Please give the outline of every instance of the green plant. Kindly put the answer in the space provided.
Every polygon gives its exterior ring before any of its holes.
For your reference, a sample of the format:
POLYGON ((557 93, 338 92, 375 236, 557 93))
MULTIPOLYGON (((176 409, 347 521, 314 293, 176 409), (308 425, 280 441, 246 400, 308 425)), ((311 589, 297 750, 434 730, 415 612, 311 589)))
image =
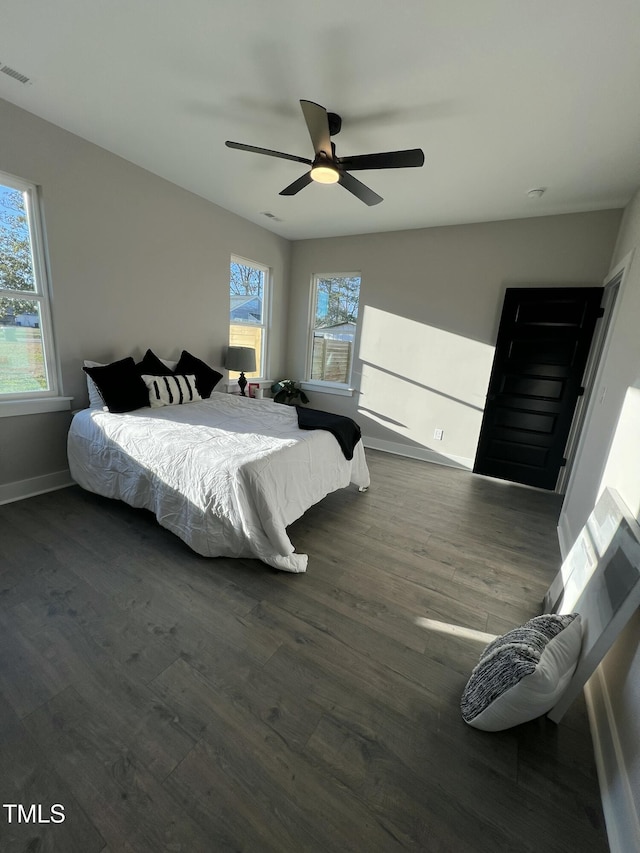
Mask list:
POLYGON ((305 404, 310 401, 303 390, 297 386, 294 380, 285 379, 276 383, 271 386, 271 391, 273 395, 273 400, 278 403, 283 403, 289 405, 294 405, 299 402, 305 404))

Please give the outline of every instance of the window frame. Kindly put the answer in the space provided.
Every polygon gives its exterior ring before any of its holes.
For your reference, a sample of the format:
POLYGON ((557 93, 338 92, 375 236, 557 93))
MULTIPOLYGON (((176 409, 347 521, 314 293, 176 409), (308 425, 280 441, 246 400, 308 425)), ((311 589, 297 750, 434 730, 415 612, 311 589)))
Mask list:
POLYGON ((2 288, 0 294, 4 297, 38 302, 44 369, 48 387, 44 389, 6 393, 0 392, 0 416, 68 409, 71 398, 61 397, 61 380, 52 317, 52 302, 51 279, 46 250, 46 236, 40 189, 35 183, 0 170, 0 184, 23 193, 30 243, 34 281, 34 291, 13 290, 2 288))
POLYGON ((353 366, 355 358, 356 342, 359 331, 360 309, 360 302, 362 283, 362 273, 358 271, 341 271, 339 272, 332 272, 312 273, 311 280, 308 321, 307 346, 305 373, 305 378, 302 383, 302 387, 313 390, 341 395, 347 395, 351 396, 354 390, 352 386, 353 366), (318 289, 318 282, 330 278, 358 278, 360 282, 358 297, 358 312, 355 324, 354 338, 348 372, 347 381, 343 383, 315 378, 311 378, 313 359, 313 346, 314 334, 316 330, 315 321, 317 307, 318 289))
MULTIPOLYGON (((236 321, 232 323, 229 316, 229 344, 230 342, 230 329, 232 325, 243 325, 253 329, 260 328, 262 332, 261 363, 257 365, 257 376, 247 376, 248 381, 253 382, 263 381, 268 378, 269 364, 269 343, 271 323, 271 289, 272 271, 270 267, 262 263, 232 253, 230 257, 229 271, 232 263, 251 267, 262 272, 263 276, 263 292, 262 323, 236 321)), ((230 376, 235 372, 229 371, 230 376)))

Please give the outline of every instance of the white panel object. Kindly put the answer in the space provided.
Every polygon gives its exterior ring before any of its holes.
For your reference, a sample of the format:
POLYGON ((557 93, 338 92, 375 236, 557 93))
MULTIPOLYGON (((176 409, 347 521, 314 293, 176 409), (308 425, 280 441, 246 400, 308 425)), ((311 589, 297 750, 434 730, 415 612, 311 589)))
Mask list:
POLYGON ((606 488, 545 597, 543 608, 545 612, 580 613, 583 625, 583 641, 579 661, 569 686, 547 717, 557 723, 581 691, 632 615, 640 605, 640 527, 616 491, 606 488))

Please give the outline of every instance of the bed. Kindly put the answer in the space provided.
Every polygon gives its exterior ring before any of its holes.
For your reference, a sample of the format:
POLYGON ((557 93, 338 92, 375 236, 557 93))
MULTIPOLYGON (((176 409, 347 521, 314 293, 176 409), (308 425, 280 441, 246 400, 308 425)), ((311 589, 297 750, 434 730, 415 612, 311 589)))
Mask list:
POLYGON ((369 486, 369 474, 361 440, 356 444, 351 461, 346 458, 333 434, 323 429, 299 430, 295 407, 213 391, 208 399, 184 405, 140 409, 122 414, 91 408, 75 413, 68 436, 68 457, 72 478, 86 490, 152 511, 160 524, 184 540, 195 552, 208 557, 252 557, 278 569, 293 572, 305 572, 308 556, 296 553, 285 528, 332 491, 354 484, 362 490, 369 486))

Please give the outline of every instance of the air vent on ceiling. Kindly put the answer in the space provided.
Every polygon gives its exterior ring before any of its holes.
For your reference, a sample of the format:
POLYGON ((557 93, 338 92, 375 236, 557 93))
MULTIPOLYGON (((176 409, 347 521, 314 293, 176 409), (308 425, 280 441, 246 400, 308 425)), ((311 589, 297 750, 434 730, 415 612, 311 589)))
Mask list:
POLYGON ((31 79, 14 69, 7 65, 0 65, 0 72, 1 72, 23 84, 31 83, 31 79))
POLYGON ((260 213, 262 214, 261 215, 267 216, 266 217, 278 222, 279 222, 283 221, 272 213, 267 211, 264 211, 260 213))

